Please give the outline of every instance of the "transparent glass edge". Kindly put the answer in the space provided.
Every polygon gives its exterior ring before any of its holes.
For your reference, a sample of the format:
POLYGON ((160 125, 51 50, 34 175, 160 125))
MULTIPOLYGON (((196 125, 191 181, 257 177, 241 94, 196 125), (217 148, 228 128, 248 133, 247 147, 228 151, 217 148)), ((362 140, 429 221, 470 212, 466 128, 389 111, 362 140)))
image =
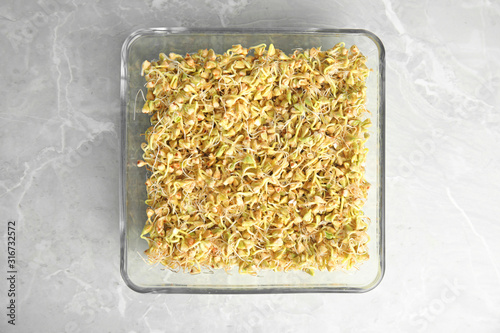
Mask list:
POLYGON ((378 104, 379 138, 380 143, 379 150, 379 158, 380 172, 378 173, 379 181, 379 200, 380 200, 378 216, 380 232, 379 237, 379 253, 380 261, 379 273, 376 278, 366 290, 367 291, 373 290, 375 288, 381 283, 385 275, 386 264, 385 231, 385 149, 386 127, 386 80, 385 75, 386 65, 385 48, 380 38, 370 31, 364 30, 364 34, 374 42, 379 51, 379 106, 378 104))
POLYGON ((126 250, 127 246, 126 239, 126 206, 125 202, 126 198, 125 191, 125 174, 126 162, 125 158, 126 146, 126 96, 128 92, 128 88, 127 75, 128 75, 126 63, 128 58, 128 50, 132 41, 140 36, 139 31, 135 31, 125 39, 122 45, 121 54, 120 91, 120 114, 121 112, 120 122, 121 126, 120 131, 120 156, 119 160, 120 164, 119 181, 119 216, 120 238, 120 273, 124 281, 132 290, 139 291, 141 288, 133 288, 129 282, 131 282, 127 272, 126 261, 127 257, 126 250))
POLYGON ((121 57, 121 85, 120 89, 121 109, 121 142, 119 207, 120 229, 120 273, 127 286, 138 293, 166 293, 179 294, 183 293, 198 294, 255 294, 288 293, 364 293, 372 290, 380 284, 385 274, 385 130, 385 48, 380 38, 370 31, 362 29, 326 29, 322 28, 296 29, 281 28, 277 29, 261 29, 257 28, 245 29, 239 29, 223 28, 219 29, 207 28, 195 28, 171 27, 169 28, 152 28, 136 30, 127 37, 122 46, 121 57), (135 40, 144 36, 162 34, 181 34, 183 33, 219 33, 223 34, 260 33, 304 34, 311 33, 336 33, 364 35, 373 41, 379 51, 379 102, 378 106, 379 128, 379 141, 380 171, 377 175, 379 179, 379 198, 380 202, 378 215, 379 225, 379 270, 373 281, 364 287, 300 287, 296 288, 278 287, 256 287, 218 288, 173 286, 169 287, 142 287, 134 283, 130 278, 127 271, 127 259, 125 186, 126 161, 123 154, 126 150, 126 97, 128 92, 127 67, 128 51, 135 40))

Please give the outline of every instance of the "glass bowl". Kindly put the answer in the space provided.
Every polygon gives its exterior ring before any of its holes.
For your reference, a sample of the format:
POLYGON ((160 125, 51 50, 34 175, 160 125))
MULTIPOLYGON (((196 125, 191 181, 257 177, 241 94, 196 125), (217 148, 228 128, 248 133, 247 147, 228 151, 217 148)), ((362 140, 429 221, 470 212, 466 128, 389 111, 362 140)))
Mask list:
POLYGON ((145 293, 238 293, 364 292, 372 289, 378 285, 383 277, 385 266, 384 227, 384 161, 385 81, 385 51, 380 39, 372 33, 364 30, 337 29, 278 30, 200 29, 172 28, 153 28, 135 31, 124 42, 121 55, 121 115, 122 119, 121 144, 120 212, 121 252, 121 274, 126 284, 135 291, 145 293), (144 253, 148 243, 139 237, 146 221, 146 169, 136 167, 137 160, 141 159, 142 153, 140 146, 143 141, 142 135, 149 126, 149 116, 141 113, 143 101, 140 91, 146 92, 145 80, 140 74, 143 61, 157 59, 160 52, 185 54, 210 47, 220 54, 235 44, 241 44, 245 47, 266 43, 291 54, 295 48, 321 47, 325 51, 340 42, 344 42, 348 48, 354 43, 367 58, 367 66, 373 70, 367 81, 367 105, 373 125, 370 129, 370 138, 366 145, 369 151, 366 163, 366 178, 371 184, 364 210, 371 221, 368 231, 370 237, 369 248, 370 259, 355 269, 348 271, 317 272, 312 276, 304 272, 280 272, 264 271, 255 276, 239 274, 236 269, 227 273, 223 270, 195 275, 173 272, 160 265, 149 265, 144 253))

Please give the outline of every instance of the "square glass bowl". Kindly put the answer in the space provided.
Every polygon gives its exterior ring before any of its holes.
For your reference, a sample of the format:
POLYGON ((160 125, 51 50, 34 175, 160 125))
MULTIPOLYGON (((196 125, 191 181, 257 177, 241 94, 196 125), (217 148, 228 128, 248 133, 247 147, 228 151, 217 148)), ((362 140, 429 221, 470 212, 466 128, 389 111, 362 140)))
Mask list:
POLYGON ((135 31, 124 42, 121 55, 121 115, 122 119, 121 146, 120 211, 121 253, 121 274, 127 285, 135 291, 145 293, 238 293, 363 292, 373 289, 382 279, 385 267, 384 228, 384 169, 385 75, 385 50, 379 38, 372 33, 364 30, 313 29, 307 30, 261 30, 154 28, 135 31), (142 158, 141 144, 145 137, 140 135, 149 127, 149 115, 142 114, 143 98, 140 92, 146 93, 145 80, 141 75, 142 61, 158 59, 159 52, 185 54, 207 48, 222 53, 237 43, 247 47, 263 43, 271 44, 289 54, 298 48, 321 47, 324 51, 343 41, 348 48, 354 43, 367 58, 367 66, 373 70, 367 81, 367 108, 371 113, 372 126, 367 144, 369 151, 366 163, 366 178, 371 184, 364 210, 371 221, 368 231, 370 237, 369 248, 370 259, 351 271, 318 271, 312 276, 304 272, 280 272, 264 271, 255 276, 239 274, 236 269, 228 273, 222 270, 194 275, 173 272, 160 265, 149 265, 144 253, 148 243, 139 237, 146 221, 146 169, 136 167, 137 161, 142 158))

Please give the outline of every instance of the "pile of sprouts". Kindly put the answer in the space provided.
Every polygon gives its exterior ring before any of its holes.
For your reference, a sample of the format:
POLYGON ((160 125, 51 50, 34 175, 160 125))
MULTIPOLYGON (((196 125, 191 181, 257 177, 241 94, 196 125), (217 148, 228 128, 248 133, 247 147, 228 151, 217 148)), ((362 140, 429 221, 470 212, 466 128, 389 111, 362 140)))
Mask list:
POLYGON ((136 164, 147 169, 147 220, 141 236, 150 244, 146 254, 151 264, 160 263, 171 270, 195 273, 217 269, 230 270, 237 266, 239 273, 257 274, 261 270, 285 271, 300 270, 313 274, 315 270, 351 269, 369 258, 367 229, 369 221, 362 211, 370 184, 365 179, 367 129, 371 124, 365 104, 366 94, 366 80, 370 71, 365 64, 366 59, 354 45, 349 48, 340 43, 325 51, 315 48, 296 51, 289 55, 271 45, 264 44, 248 48, 236 45, 221 55, 206 49, 186 55, 160 53, 158 61, 142 63, 142 72, 147 82, 147 97, 142 111, 150 116, 151 125, 145 133, 142 159, 136 164))

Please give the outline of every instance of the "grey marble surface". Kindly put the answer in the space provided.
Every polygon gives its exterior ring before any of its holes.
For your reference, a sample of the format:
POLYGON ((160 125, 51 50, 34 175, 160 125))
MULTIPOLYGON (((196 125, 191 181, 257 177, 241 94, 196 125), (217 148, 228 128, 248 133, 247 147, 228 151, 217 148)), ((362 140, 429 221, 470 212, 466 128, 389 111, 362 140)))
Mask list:
POLYGON ((0 231, 3 235, 0 246, 0 332, 261 332, 265 330, 284 332, 322 331, 327 332, 444 332, 500 332, 500 148, 500 1, 403 1, 379 0, 353 5, 350 1, 218 0, 77 1, 59 0, 18 1, 5 0, 0 3, 0 92, 0 231), (136 29, 156 26, 217 27, 305 27, 364 28, 377 34, 385 44, 387 55, 387 180, 386 197, 387 270, 382 284, 367 294, 249 295, 244 296, 210 295, 141 295, 127 288, 119 274, 119 216, 118 212, 120 107, 119 100, 120 48, 126 37, 136 29), (16 326, 8 325, 7 222, 16 220, 16 326))

